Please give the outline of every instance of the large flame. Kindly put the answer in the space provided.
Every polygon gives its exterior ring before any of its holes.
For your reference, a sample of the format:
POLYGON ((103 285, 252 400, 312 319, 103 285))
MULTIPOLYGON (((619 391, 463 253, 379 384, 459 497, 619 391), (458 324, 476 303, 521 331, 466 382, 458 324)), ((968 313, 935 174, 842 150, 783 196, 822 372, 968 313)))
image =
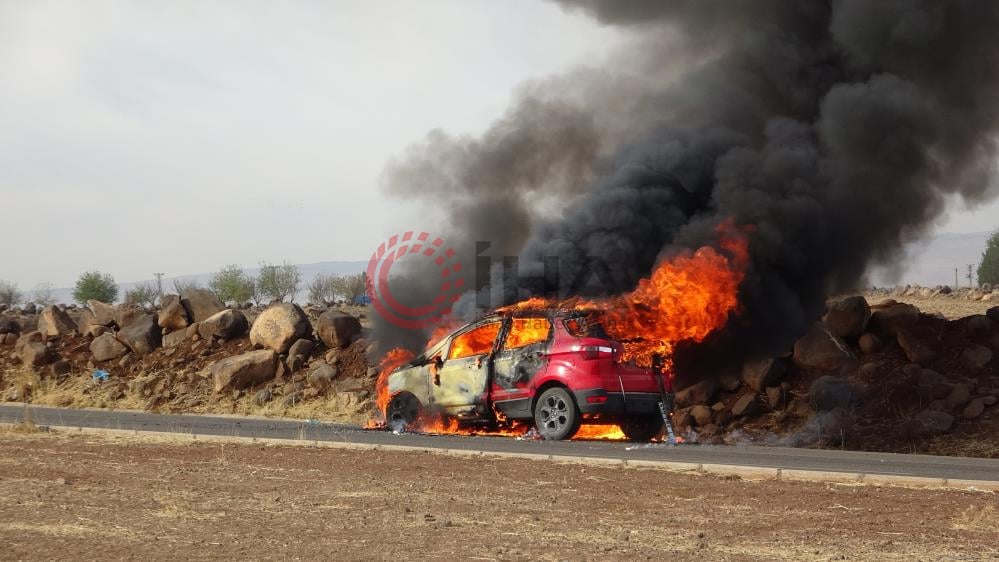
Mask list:
MULTIPOLYGON (((501 308, 501 312, 558 308, 596 313, 606 333, 625 347, 622 359, 646 367, 652 366, 654 356, 659 356, 666 372, 672 377, 672 357, 676 345, 681 342, 699 342, 726 324, 730 316, 739 311, 738 288, 744 278, 749 259, 747 228, 739 228, 730 220, 717 226, 718 249, 706 246, 692 252, 681 253, 659 263, 648 278, 640 280, 634 291, 607 299, 589 300, 575 298, 558 302, 536 297, 501 308)), ((529 428, 524 423, 513 422, 500 429, 487 431, 460 427, 455 419, 435 418, 420 420, 418 430, 432 433, 514 435, 523 435, 529 428)), ((378 410, 383 413, 390 399, 386 382, 392 371, 412 358, 413 354, 403 349, 394 349, 387 354, 380 364, 381 371, 376 385, 378 410)), ((583 424, 575 439, 626 439, 617 425, 583 424)), ((508 335, 517 344, 543 340, 542 327, 530 325, 526 320, 508 335)), ((457 326, 450 323, 436 328, 428 346, 450 333, 457 326)), ((459 344, 473 346, 482 342, 470 341, 459 344)))

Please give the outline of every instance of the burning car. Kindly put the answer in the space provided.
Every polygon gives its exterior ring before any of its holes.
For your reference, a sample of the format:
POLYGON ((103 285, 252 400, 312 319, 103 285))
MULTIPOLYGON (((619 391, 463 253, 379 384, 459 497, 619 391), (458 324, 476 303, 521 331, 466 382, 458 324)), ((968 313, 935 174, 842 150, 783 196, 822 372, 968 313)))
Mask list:
POLYGON ((660 404, 672 404, 671 382, 660 367, 640 367, 624 359, 624 345, 608 336, 595 313, 572 310, 517 310, 494 313, 459 328, 432 344, 424 353, 390 371, 386 379, 385 419, 390 426, 411 425, 426 416, 443 416, 467 425, 488 425, 532 421, 543 438, 555 440, 570 439, 582 424, 618 424, 629 440, 648 441, 660 433, 664 424, 660 404))

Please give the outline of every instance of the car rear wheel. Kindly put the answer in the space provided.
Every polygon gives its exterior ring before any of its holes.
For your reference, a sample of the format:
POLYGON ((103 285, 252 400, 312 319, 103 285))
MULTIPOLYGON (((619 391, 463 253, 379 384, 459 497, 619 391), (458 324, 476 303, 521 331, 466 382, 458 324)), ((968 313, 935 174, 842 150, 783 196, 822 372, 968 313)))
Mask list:
POLYGON ((543 438, 549 440, 562 440, 570 438, 578 431, 581 417, 578 408, 567 390, 560 387, 554 387, 543 392, 536 402, 534 413, 535 423, 538 431, 543 438))
POLYGON ((634 416, 623 419, 620 425, 621 430, 630 441, 641 442, 647 442, 654 438, 662 431, 664 426, 662 417, 658 414, 652 415, 634 416))
POLYGON ((420 417, 421 411, 421 405, 418 399, 410 393, 403 392, 393 397, 386 410, 386 418, 387 424, 393 431, 401 431, 411 426, 420 417))

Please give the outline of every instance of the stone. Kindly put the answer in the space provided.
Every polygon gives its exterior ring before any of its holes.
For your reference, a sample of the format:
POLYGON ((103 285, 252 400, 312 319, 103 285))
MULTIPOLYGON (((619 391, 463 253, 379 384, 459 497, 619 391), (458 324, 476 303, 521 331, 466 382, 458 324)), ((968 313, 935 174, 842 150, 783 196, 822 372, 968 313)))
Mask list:
POLYGON ((54 358, 50 349, 43 343, 35 341, 31 341, 23 345, 20 350, 19 355, 23 365, 26 367, 38 367, 43 366, 52 362, 54 358))
POLYGON ((984 411, 985 407, 985 404, 982 398, 975 398, 966 405, 962 412, 962 416, 966 419, 974 419, 980 417, 984 411))
POLYGON ((914 420, 917 425, 919 435, 924 436, 930 436, 945 433, 951 429, 954 419, 949 413, 930 410, 924 410, 915 416, 914 420))
POLYGON ((115 311, 115 323, 121 330, 145 316, 147 313, 140 307, 132 305, 119 305, 115 311))
POLYGON ((181 302, 179 295, 166 295, 162 297, 161 309, 158 315, 158 325, 168 332, 172 332, 186 329, 190 324, 190 320, 186 309, 181 302))
POLYGON ((736 418, 751 416, 759 412, 759 404, 754 393, 747 393, 737 400, 732 407, 732 415, 736 418))
POLYGON ((275 377, 278 361, 278 355, 272 350, 259 350, 223 359, 212 365, 211 372, 215 393, 219 393, 230 390, 241 390, 271 380, 275 377))
POLYGON ((865 298, 861 296, 851 296, 834 303, 830 306, 825 318, 826 327, 833 336, 849 341, 855 340, 863 334, 871 317, 871 310, 865 298))
POLYGON ((971 391, 968 385, 964 384, 954 384, 946 400, 947 410, 953 410, 964 406, 971 401, 972 397, 971 391))
POLYGON ((348 347, 356 336, 361 334, 361 325, 358 319, 348 314, 334 310, 329 310, 318 317, 316 331, 320 339, 330 348, 341 348, 348 347))
POLYGON ((188 318, 192 322, 201 322, 226 309, 225 307, 211 291, 204 289, 193 289, 184 292, 181 296, 181 303, 186 310, 188 318))
POLYGON ((995 326, 994 322, 985 315, 971 315, 963 320, 969 332, 977 335, 986 334, 992 331, 995 326))
POLYGON ((143 314, 121 329, 116 337, 138 356, 145 356, 161 346, 162 340, 162 332, 158 325, 156 316, 152 314, 143 314))
POLYGON ((15 343, 14 353, 19 355, 23 347, 30 343, 42 343, 44 339, 41 332, 35 331, 25 332, 20 335, 15 343))
MULTIPOLYGON (((305 362, 310 358, 315 344, 310 340, 302 338, 298 340, 289 348, 288 355, 289 358, 293 358, 301 356, 305 362)), ((294 371, 298 369, 291 369, 294 371)))
POLYGON ((980 398, 985 406, 991 406, 996 404, 999 399, 994 395, 988 395, 980 398))
POLYGON ((268 348, 282 354, 286 353, 293 343, 308 336, 311 331, 311 326, 305 313, 297 305, 289 303, 280 303, 269 308, 257 317, 250 331, 250 340, 252 344, 268 348))
POLYGON ((327 389, 332 386, 334 381, 339 374, 338 369, 325 363, 321 363, 309 372, 307 379, 309 384, 317 388, 327 389))
POLYGON ((18 336, 21 332, 21 325, 16 319, 6 316, 0 316, 0 335, 13 334, 18 336))
POLYGON ((241 311, 228 309, 220 312, 198 323, 198 332, 201 338, 207 341, 216 338, 226 342, 246 335, 249 325, 245 316, 241 311))
POLYGON ((271 401, 273 397, 273 395, 270 389, 265 388, 256 392, 253 398, 253 402, 257 407, 262 407, 271 401))
POLYGON ((2 342, 0 342, 4 345, 9 346, 15 345, 19 335, 12 333, 7 333, 2 336, 2 342))
POLYGON ((801 368, 833 371, 850 369, 857 366, 857 358, 843 340, 829 333, 826 329, 819 325, 815 325, 794 344, 793 362, 801 368))
POLYGON ((691 408, 690 413, 697 426, 704 426, 712 423, 713 412, 711 408, 704 405, 700 404, 691 408))
POLYGON ((80 314, 76 322, 77 324, 77 331, 80 335, 95 337, 101 334, 106 327, 98 322, 95 315, 88 309, 84 309, 80 314))
POLYGON ((945 398, 951 393, 951 385, 946 382, 943 376, 935 371, 928 369, 921 369, 919 373, 916 375, 917 387, 920 396, 928 400, 945 398))
POLYGON ((52 378, 57 379, 67 375, 72 371, 70 362, 65 360, 58 360, 50 365, 48 368, 48 375, 52 378))
POLYGON ((883 349, 884 344, 880 337, 872 333, 865 333, 859 338, 858 347, 863 354, 871 354, 879 352, 883 349))
POLYGON ((808 397, 810 406, 817 412, 828 412, 838 408, 847 408, 854 404, 857 400, 856 392, 850 383, 844 378, 829 375, 825 375, 816 379, 810 386, 808 397))
POLYGON ((76 333, 78 329, 76 322, 62 309, 55 305, 51 305, 44 308, 39 316, 38 323, 38 331, 42 333, 44 337, 57 337, 76 333))
POLYGON ((90 350, 93 356, 94 361, 101 362, 109 361, 121 358, 129 352, 128 346, 126 346, 109 333, 105 333, 92 341, 90 345, 90 350))
POLYGON ((909 361, 925 366, 932 362, 937 356, 936 352, 927 344, 914 335, 913 333, 906 329, 899 329, 896 334, 897 342, 902 349, 909 361))
POLYGON ((773 410, 779 409, 784 405, 786 396, 783 388, 779 386, 771 386, 766 389, 767 403, 768 407, 773 410))
POLYGON ((682 408, 699 404, 707 404, 712 402, 718 391, 718 384, 712 379, 705 379, 695 384, 687 387, 675 393, 675 401, 677 406, 682 408))
POLYGON ((987 347, 979 345, 971 345, 962 351, 961 361, 963 365, 970 370, 974 371, 978 371, 982 369, 992 361, 993 357, 993 352, 987 347))
POLYGON ((732 375, 724 375, 719 378, 719 383, 722 389, 726 392, 735 392, 740 388, 742 384, 741 380, 737 377, 732 375))
POLYGON ((92 313, 93 313, 98 324, 109 327, 115 323, 115 310, 113 306, 96 300, 88 300, 87 305, 92 313))
POLYGON ((162 340, 162 345, 167 348, 175 348, 191 338, 187 330, 179 330, 163 335, 162 340))
POLYGON ((742 381, 755 392, 761 392, 767 387, 779 384, 786 374, 786 366, 784 362, 778 359, 772 358, 764 358, 766 359, 748 360, 744 363, 742 374, 742 381))
POLYGON ((369 381, 361 378, 352 377, 334 381, 334 388, 338 393, 361 392, 365 392, 371 390, 372 386, 369 381))
POLYGON ((870 321, 871 330, 882 336, 895 336, 900 328, 910 328, 916 324, 919 320, 920 312, 915 306, 909 304, 899 303, 895 303, 873 311, 870 321))
POLYGON ((340 354, 340 349, 331 349, 325 354, 324 358, 325 362, 331 365, 335 365, 339 362, 340 354))

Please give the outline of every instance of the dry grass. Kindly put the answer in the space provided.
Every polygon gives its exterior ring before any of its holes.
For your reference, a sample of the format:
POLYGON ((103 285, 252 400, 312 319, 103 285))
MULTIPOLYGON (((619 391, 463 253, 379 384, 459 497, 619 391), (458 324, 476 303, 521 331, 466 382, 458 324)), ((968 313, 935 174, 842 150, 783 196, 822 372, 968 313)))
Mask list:
POLYGON ((978 506, 972 505, 963 511, 959 516, 955 518, 951 527, 956 530, 986 532, 995 532, 999 527, 999 512, 997 512, 993 505, 978 506))

